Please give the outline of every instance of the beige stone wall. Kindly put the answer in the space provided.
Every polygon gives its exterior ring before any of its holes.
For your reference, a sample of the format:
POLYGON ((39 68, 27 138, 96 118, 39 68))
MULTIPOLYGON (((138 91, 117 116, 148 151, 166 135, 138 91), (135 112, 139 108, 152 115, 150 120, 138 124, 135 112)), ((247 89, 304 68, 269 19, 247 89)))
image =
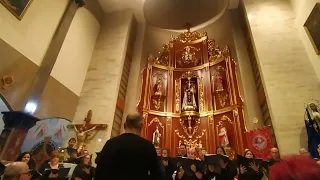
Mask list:
POLYGON ((25 14, 22 20, 20 21, 13 15, 1 4, 0 7, 0 38, 2 39, 14 48, 33 62, 39 66, 40 65, 59 22, 66 8, 68 0, 43 0, 39 1, 33 1, 28 9, 25 14))
POLYGON ((306 146, 306 133, 304 125, 304 103, 311 98, 320 99, 319 91, 320 85, 317 76, 309 59, 306 50, 299 37, 299 32, 295 25, 295 14, 293 8, 288 0, 244 0, 244 4, 248 15, 250 15, 249 23, 256 50, 256 55, 264 86, 276 137, 281 154, 286 154, 297 153, 298 149, 306 146))
POLYGON ((76 13, 73 19, 66 37, 60 51, 55 64, 52 70, 51 75, 63 84, 73 92, 79 96, 84 82, 87 70, 88 69, 92 54, 100 28, 100 24, 92 14, 85 8, 79 8, 76 13))
POLYGON ((246 129, 250 130, 264 126, 263 125, 263 118, 261 112, 261 108, 259 102, 258 103, 257 87, 255 83, 253 72, 248 52, 246 45, 246 40, 244 36, 244 33, 241 26, 239 14, 238 10, 231 10, 232 26, 232 32, 234 40, 236 54, 234 54, 234 57, 237 62, 238 72, 237 70, 238 75, 238 79, 240 86, 240 90, 244 103, 245 108, 244 108, 246 124, 246 129), (254 118, 257 118, 259 121, 257 125, 253 123, 254 118))
POLYGON ((88 110, 92 110, 93 114, 91 123, 102 124, 108 124, 108 130, 99 131, 91 142, 87 145, 87 149, 92 153, 100 151, 105 143, 110 137, 112 124, 113 122, 117 99, 126 50, 127 50, 127 45, 132 22, 133 15, 131 11, 121 11, 107 14, 101 26, 100 32, 93 52, 92 57, 80 97, 78 106, 74 118, 74 123, 83 123, 83 121, 86 116, 88 110))

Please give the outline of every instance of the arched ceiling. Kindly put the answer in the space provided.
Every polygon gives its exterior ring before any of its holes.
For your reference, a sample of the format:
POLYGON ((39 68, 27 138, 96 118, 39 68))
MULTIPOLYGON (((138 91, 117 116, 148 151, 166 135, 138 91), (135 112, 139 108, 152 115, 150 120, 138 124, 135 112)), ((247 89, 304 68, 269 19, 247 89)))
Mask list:
POLYGON ((178 30, 185 30, 187 25, 192 27, 198 26, 214 18, 223 13, 226 9, 228 4, 228 0, 201 0, 201 4, 199 0, 145 0, 143 9, 145 18, 148 23, 154 26, 165 29, 178 30))
MULTIPOLYGON (((155 25, 156 21, 161 18, 157 17, 157 13, 162 14, 164 20, 159 20, 158 24, 162 21, 162 26, 165 25, 170 29, 178 29, 186 24, 186 18, 192 26, 195 26, 203 21, 208 20, 209 16, 213 17, 219 10, 218 6, 227 1, 228 1, 228 8, 231 9, 238 7, 239 0, 98 0, 101 6, 105 13, 109 13, 115 11, 120 11, 128 9, 131 9, 139 23, 142 23, 147 21, 155 25), (207 5, 215 4, 215 1, 218 1, 217 5, 213 5, 212 9, 204 6, 205 10, 201 10, 200 7, 203 7, 203 3, 207 5), (185 15, 189 17, 189 18, 182 17, 182 16, 188 8, 192 9, 191 13, 185 15), (175 19, 175 15, 173 11, 174 7, 178 8, 179 15, 175 19), (171 27, 174 22, 178 22, 184 25, 173 25, 176 27, 171 27), (180 4, 184 2, 189 6, 184 8, 182 4, 180 4), (166 7, 171 8, 171 13, 168 9, 159 8, 161 7, 166 7), (169 18, 170 22, 166 22, 164 18, 169 18), (163 14, 169 11, 170 15, 163 14), (171 3, 173 2, 177 2, 177 4, 171 3), (144 16, 147 14, 148 18, 144 16), (213 10, 215 12, 209 12, 213 10), (173 4, 174 6, 169 6, 173 4), (147 10, 144 12, 145 8, 147 10), (195 4, 193 7, 193 3, 195 4), (179 7, 179 3, 181 7, 179 7)), ((161 27, 161 25, 157 26, 161 27)))

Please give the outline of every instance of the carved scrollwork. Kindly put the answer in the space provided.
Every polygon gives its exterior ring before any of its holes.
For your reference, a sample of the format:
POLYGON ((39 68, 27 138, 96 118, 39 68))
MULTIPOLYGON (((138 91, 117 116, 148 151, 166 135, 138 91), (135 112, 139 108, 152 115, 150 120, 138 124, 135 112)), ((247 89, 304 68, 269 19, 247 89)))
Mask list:
POLYGON ((167 117, 167 120, 166 121, 168 126, 170 126, 172 121, 172 117, 167 117))
POLYGON ((158 55, 156 59, 155 58, 155 63, 160 65, 167 66, 169 65, 169 48, 168 44, 164 44, 162 48, 162 51, 158 53, 158 55))
POLYGON ((218 45, 216 45, 215 40, 211 39, 209 39, 208 42, 208 47, 209 61, 212 62, 216 60, 221 58, 230 56, 230 52, 228 46, 226 46, 222 51, 218 45))
POLYGON ((197 64, 198 66, 198 62, 199 62, 197 57, 196 56, 196 52, 200 50, 199 48, 196 48, 192 46, 185 46, 182 50, 182 55, 181 59, 178 60, 179 65, 182 66, 184 64, 189 64, 193 63, 195 67, 197 64))
POLYGON ((209 124, 212 125, 214 120, 212 115, 209 115, 208 118, 209 124))
POLYGON ((180 82, 179 80, 175 80, 175 109, 177 113, 180 112, 180 82))
POLYGON ((199 87, 199 105, 200 111, 202 111, 203 113, 204 109, 204 91, 203 82, 203 78, 200 78, 199 87))
POLYGON ((228 117, 229 116, 223 115, 217 126, 217 127, 222 126, 223 126, 223 122, 226 121, 227 121, 231 124, 235 124, 233 123, 235 122, 228 117))
POLYGON ((180 119, 180 124, 186 134, 187 134, 188 138, 192 138, 194 135, 198 130, 200 123, 200 118, 198 118, 192 119, 194 118, 190 116, 186 119, 188 120, 185 120, 181 118, 180 119), (185 125, 185 121, 189 122, 188 123, 188 126, 185 125), (192 121, 195 121, 195 123, 192 127, 192 121))
POLYGON ((175 37, 172 35, 171 36, 171 42, 181 42, 183 43, 190 42, 200 39, 204 37, 207 37, 207 33, 205 32, 200 33, 195 31, 193 32, 187 31, 185 32, 180 34, 179 36, 175 37))
POLYGON ((147 126, 148 126, 148 127, 154 123, 158 123, 160 126, 160 127, 164 129, 164 125, 162 123, 159 119, 160 118, 156 117, 154 118, 149 122, 147 126))
POLYGON ((224 93, 218 93, 217 97, 220 105, 221 107, 225 107, 227 99, 228 99, 228 94, 224 93))
POLYGON ((198 76, 194 74, 190 71, 185 72, 183 75, 182 73, 182 78, 186 78, 188 79, 191 78, 189 79, 194 78, 198 78, 198 76))

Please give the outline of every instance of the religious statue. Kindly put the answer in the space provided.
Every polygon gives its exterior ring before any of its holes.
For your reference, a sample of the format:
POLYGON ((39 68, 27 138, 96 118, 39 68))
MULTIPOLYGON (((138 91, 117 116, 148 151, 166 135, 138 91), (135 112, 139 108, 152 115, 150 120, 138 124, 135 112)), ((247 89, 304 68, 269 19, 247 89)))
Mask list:
POLYGON ((159 78, 156 83, 154 88, 154 92, 156 92, 153 94, 161 96, 162 95, 163 83, 163 82, 162 78, 159 78))
POLYGON ((182 106, 182 111, 196 111, 197 109, 196 99, 195 97, 196 89, 194 84, 191 84, 190 79, 189 77, 186 87, 185 85, 185 87, 183 99, 182 106))
POLYGON ((214 88, 212 89, 216 92, 219 92, 224 91, 223 83, 223 79, 219 72, 217 71, 212 77, 213 84, 214 88))
POLYGON ((87 114, 87 116, 84 120, 85 123, 83 124, 78 125, 76 124, 72 125, 76 133, 77 141, 77 151, 80 152, 85 149, 86 144, 88 140, 93 140, 91 139, 95 136, 90 133, 91 132, 94 130, 98 130, 98 128, 102 129, 106 129, 106 125, 102 124, 90 124, 92 116, 92 110, 89 110, 87 114))
POLYGON ((155 147, 159 147, 160 144, 161 134, 157 125, 156 129, 153 134, 152 143, 153 143, 155 147))
POLYGON ((219 135, 220 146, 221 145, 222 147, 226 147, 230 144, 229 143, 227 132, 227 129, 224 127, 223 126, 220 130, 218 135, 219 135))
POLYGON ((319 106, 312 102, 313 103, 308 103, 305 114, 305 123, 307 131, 308 139, 308 149, 312 158, 320 158, 320 152, 318 152, 318 147, 320 144, 320 121, 319 106))

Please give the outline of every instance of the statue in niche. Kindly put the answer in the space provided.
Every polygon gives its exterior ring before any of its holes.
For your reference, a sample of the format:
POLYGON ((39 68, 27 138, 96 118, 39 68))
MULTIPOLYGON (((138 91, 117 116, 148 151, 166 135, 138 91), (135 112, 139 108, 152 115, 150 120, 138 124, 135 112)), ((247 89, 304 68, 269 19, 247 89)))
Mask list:
POLYGON ((155 132, 154 130, 153 134, 152 143, 153 143, 155 147, 159 147, 161 138, 161 134, 157 125, 155 132))
POLYGON ((320 113, 319 106, 313 102, 312 103, 308 103, 305 113, 305 124, 307 132, 308 138, 308 151, 309 151, 312 158, 320 158, 320 153, 318 150, 320 143, 320 113))
POLYGON ((221 146, 223 147, 227 147, 229 145, 229 141, 227 133, 227 129, 224 127, 222 127, 219 132, 218 137, 219 135, 219 141, 221 146))
POLYGON ((224 91, 223 82, 223 78, 218 71, 212 76, 212 81, 214 86, 213 90, 214 88, 214 91, 219 92, 224 91))
POLYGON ((188 78, 188 80, 185 87, 183 99, 182 106, 182 111, 195 111, 197 110, 196 97, 195 99, 196 90, 195 86, 192 82, 191 84, 191 78, 188 78))
POLYGON ((158 78, 160 79, 157 79, 157 81, 154 87, 154 95, 158 95, 161 96, 162 94, 163 85, 163 81, 162 78, 158 78))

